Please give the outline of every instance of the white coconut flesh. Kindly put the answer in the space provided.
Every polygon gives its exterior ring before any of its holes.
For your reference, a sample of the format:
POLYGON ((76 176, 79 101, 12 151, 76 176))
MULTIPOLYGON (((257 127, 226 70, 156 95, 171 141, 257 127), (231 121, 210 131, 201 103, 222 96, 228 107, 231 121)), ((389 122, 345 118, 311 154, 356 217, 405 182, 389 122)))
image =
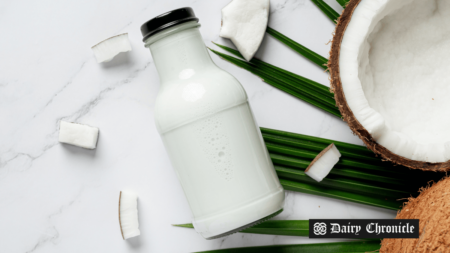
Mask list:
POLYGON ((263 39, 267 27, 269 12, 269 0, 234 0, 222 9, 222 25, 220 35, 222 37, 230 39, 242 55, 249 62, 258 49, 263 39))
POLYGON ((356 8, 343 36, 339 57, 340 77, 346 101, 356 118, 378 143, 397 155, 417 161, 437 163, 450 160, 450 13, 450 1, 446 0, 427 1, 421 0, 362 0, 356 8))
POLYGON ((88 149, 95 149, 97 144, 99 132, 98 128, 80 124, 68 122, 62 120, 60 121, 59 136, 59 142, 81 147, 88 149))
POLYGON ((121 191, 119 198, 119 220, 122 236, 124 240, 132 237, 139 236, 140 234, 138 218, 137 201, 137 194, 129 191, 121 191))
POLYGON ((305 174, 317 181, 320 182, 326 177, 338 161, 341 156, 339 151, 334 144, 330 144, 329 146, 316 156, 316 157, 311 163, 305 171, 305 174))

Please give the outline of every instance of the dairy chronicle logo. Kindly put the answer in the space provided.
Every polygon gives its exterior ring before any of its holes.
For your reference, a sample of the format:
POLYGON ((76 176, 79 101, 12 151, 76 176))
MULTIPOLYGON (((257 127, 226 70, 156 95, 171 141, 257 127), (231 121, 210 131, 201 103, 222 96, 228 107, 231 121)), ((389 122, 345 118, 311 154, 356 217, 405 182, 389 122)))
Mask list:
POLYGON ((323 222, 316 222, 314 225, 314 234, 317 235, 325 235, 327 232, 327 225, 323 222))

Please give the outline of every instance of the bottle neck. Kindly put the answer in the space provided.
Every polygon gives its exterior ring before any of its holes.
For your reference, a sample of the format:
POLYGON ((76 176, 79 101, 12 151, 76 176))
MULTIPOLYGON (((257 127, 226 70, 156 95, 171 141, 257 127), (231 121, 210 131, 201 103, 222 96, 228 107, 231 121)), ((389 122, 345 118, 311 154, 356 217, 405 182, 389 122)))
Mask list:
POLYGON ((146 40, 145 46, 150 48, 154 61, 156 67, 162 84, 176 80, 181 80, 188 79, 210 67, 215 66, 208 53, 198 28, 200 26, 196 21, 183 23, 158 33, 146 40))

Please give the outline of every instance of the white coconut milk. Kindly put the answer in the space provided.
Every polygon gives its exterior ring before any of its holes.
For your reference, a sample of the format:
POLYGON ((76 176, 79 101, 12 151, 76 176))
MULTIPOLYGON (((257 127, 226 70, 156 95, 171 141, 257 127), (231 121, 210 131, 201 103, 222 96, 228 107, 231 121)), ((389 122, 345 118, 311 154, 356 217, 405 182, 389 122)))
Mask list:
POLYGON ((239 230, 248 225, 282 210, 284 203, 284 191, 280 184, 250 108, 245 90, 235 78, 215 65, 212 61, 204 44, 196 22, 187 22, 160 32, 146 40, 146 46, 150 48, 161 82, 161 86, 155 106, 155 120, 173 166, 176 171, 192 211, 194 228, 205 238, 214 238, 239 230))

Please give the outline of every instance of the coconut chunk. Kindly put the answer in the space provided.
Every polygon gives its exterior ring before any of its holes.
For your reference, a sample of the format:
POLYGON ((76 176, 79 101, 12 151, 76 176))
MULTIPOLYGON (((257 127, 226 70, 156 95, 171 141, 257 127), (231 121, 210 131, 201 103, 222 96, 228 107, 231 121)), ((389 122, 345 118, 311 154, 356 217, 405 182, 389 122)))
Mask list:
POLYGON ((318 154, 315 158, 310 164, 305 171, 305 174, 317 181, 321 182, 325 176, 326 177, 337 162, 338 162, 341 155, 339 151, 333 143, 326 148, 318 154))
POLYGON ((73 145, 88 149, 95 149, 97 144, 99 130, 98 128, 80 124, 63 121, 60 121, 59 138, 59 142, 73 145))
POLYGON ((234 0, 222 9, 222 25, 220 33, 221 37, 230 39, 234 44, 242 55, 249 62, 258 49, 263 39, 267 27, 270 4, 269 0, 234 0))
POLYGON ((109 38, 99 43, 92 47, 95 56, 98 63, 107 62, 111 61, 115 56, 122 52, 126 52, 131 51, 131 46, 128 37, 128 32, 123 34, 117 35, 109 38))
POLYGON ((129 191, 121 191, 119 198, 119 220, 121 231, 122 236, 124 240, 132 237, 139 236, 140 234, 138 218, 137 201, 137 194, 129 191))

